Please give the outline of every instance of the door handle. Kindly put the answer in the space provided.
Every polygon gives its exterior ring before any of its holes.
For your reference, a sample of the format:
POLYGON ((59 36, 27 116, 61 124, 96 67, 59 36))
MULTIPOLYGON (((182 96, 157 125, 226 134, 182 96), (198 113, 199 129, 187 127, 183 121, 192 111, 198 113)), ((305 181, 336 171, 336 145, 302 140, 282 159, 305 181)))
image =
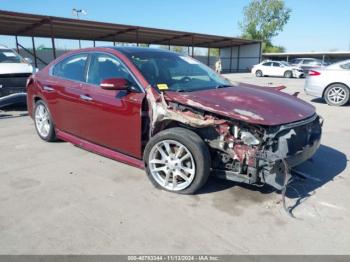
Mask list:
POLYGON ((80 98, 83 100, 88 101, 92 101, 93 100, 90 96, 84 95, 80 95, 80 98))
POLYGON ((47 86, 43 86, 43 90, 50 92, 53 92, 54 90, 54 88, 47 86))

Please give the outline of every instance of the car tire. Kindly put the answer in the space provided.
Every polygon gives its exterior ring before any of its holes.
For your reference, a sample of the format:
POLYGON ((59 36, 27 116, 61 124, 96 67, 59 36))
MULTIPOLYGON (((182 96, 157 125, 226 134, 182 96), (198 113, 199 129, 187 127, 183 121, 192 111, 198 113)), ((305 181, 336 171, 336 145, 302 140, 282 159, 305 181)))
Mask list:
POLYGON ((292 71, 288 70, 284 73, 284 78, 292 78, 293 74, 292 71))
POLYGON ((193 194, 201 188, 206 182, 210 174, 211 162, 210 154, 207 146, 201 138, 194 132, 184 128, 177 127, 164 130, 153 136, 146 146, 144 153, 144 159, 146 171, 149 178, 153 185, 157 188, 172 192, 184 194, 193 194))
POLYGON ((262 77, 263 75, 263 74, 261 70, 257 70, 255 73, 256 77, 262 77))
POLYGON ((348 103, 349 102, 350 92, 349 87, 343 84, 337 83, 329 86, 326 90, 324 96, 324 98, 327 104, 333 106, 342 106, 348 103))
POLYGON ((50 113, 47 104, 42 100, 40 100, 35 103, 34 113, 34 117, 35 127, 39 137, 45 141, 49 142, 53 142, 57 140, 57 139, 54 126, 52 119, 52 117, 50 113))

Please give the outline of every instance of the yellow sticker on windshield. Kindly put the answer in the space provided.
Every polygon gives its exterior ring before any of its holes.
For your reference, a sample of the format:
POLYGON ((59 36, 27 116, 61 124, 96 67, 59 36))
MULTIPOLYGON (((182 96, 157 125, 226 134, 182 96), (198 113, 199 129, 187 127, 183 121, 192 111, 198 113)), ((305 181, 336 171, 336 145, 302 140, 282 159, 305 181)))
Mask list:
POLYGON ((157 84, 158 89, 161 90, 168 90, 168 88, 167 84, 157 84))

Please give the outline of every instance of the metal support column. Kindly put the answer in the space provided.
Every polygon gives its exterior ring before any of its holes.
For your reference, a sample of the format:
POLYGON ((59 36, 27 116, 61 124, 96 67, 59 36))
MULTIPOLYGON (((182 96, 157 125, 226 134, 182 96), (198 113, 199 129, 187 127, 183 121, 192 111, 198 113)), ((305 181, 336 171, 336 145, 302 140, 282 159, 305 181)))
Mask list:
POLYGON ((190 47, 188 45, 188 57, 190 54, 190 47))
POLYGON ((139 31, 137 28, 136 33, 136 45, 139 46, 139 31))
POLYGON ((34 58, 34 62, 36 69, 38 67, 37 60, 36 50, 34 36, 32 36, 32 45, 34 58))
POLYGON ((260 63, 262 59, 261 54, 262 56, 262 42, 260 42, 259 55, 259 63, 260 63))
POLYGON ((50 19, 50 24, 51 38, 53 53, 53 58, 56 59, 56 52, 55 43, 53 29, 52 22, 50 19))
POLYGON ((19 53, 18 40, 17 34, 15 37, 16 47, 17 53, 19 53))
POLYGON ((171 48, 170 43, 170 39, 168 42, 168 50, 172 49, 171 48))
POLYGON ((194 38, 192 35, 192 41, 191 39, 192 43, 192 52, 191 56, 194 57, 194 38))
POLYGON ((232 70, 232 64, 233 50, 232 41, 231 43, 230 54, 230 58, 229 71, 231 74, 232 70))
POLYGON ((209 68, 210 64, 210 47, 208 47, 208 51, 207 60, 207 65, 209 68))
POLYGON ((113 46, 116 46, 116 42, 114 40, 113 42, 113 46))
POLYGON ((96 47, 96 44, 94 39, 93 42, 93 47, 96 47))
POLYGON ((239 72, 240 68, 240 44, 238 47, 237 62, 237 66, 236 71, 239 72))

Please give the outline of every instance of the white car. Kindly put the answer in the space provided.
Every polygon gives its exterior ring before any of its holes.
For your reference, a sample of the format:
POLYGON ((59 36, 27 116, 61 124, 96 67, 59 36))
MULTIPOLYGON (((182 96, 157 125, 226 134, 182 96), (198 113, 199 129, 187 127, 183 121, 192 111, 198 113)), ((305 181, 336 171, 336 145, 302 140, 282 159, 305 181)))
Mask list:
POLYGON ((23 58, 13 50, 4 46, 0 45, 0 108, 6 106, 13 104, 24 103, 26 102, 26 81, 29 76, 37 70, 31 65, 29 58, 28 60, 23 58))
POLYGON ((304 77, 304 72, 301 68, 292 66, 286 62, 282 61, 264 61, 261 63, 256 65, 252 67, 252 72, 256 77, 269 76, 277 76, 281 77, 290 78, 294 77, 299 78, 304 77))
POLYGON ((342 106, 349 102, 350 84, 350 60, 344 60, 346 61, 339 62, 323 68, 319 68, 310 70, 305 82, 305 86, 304 89, 305 93, 311 96, 322 98, 330 105, 337 106, 342 106))

